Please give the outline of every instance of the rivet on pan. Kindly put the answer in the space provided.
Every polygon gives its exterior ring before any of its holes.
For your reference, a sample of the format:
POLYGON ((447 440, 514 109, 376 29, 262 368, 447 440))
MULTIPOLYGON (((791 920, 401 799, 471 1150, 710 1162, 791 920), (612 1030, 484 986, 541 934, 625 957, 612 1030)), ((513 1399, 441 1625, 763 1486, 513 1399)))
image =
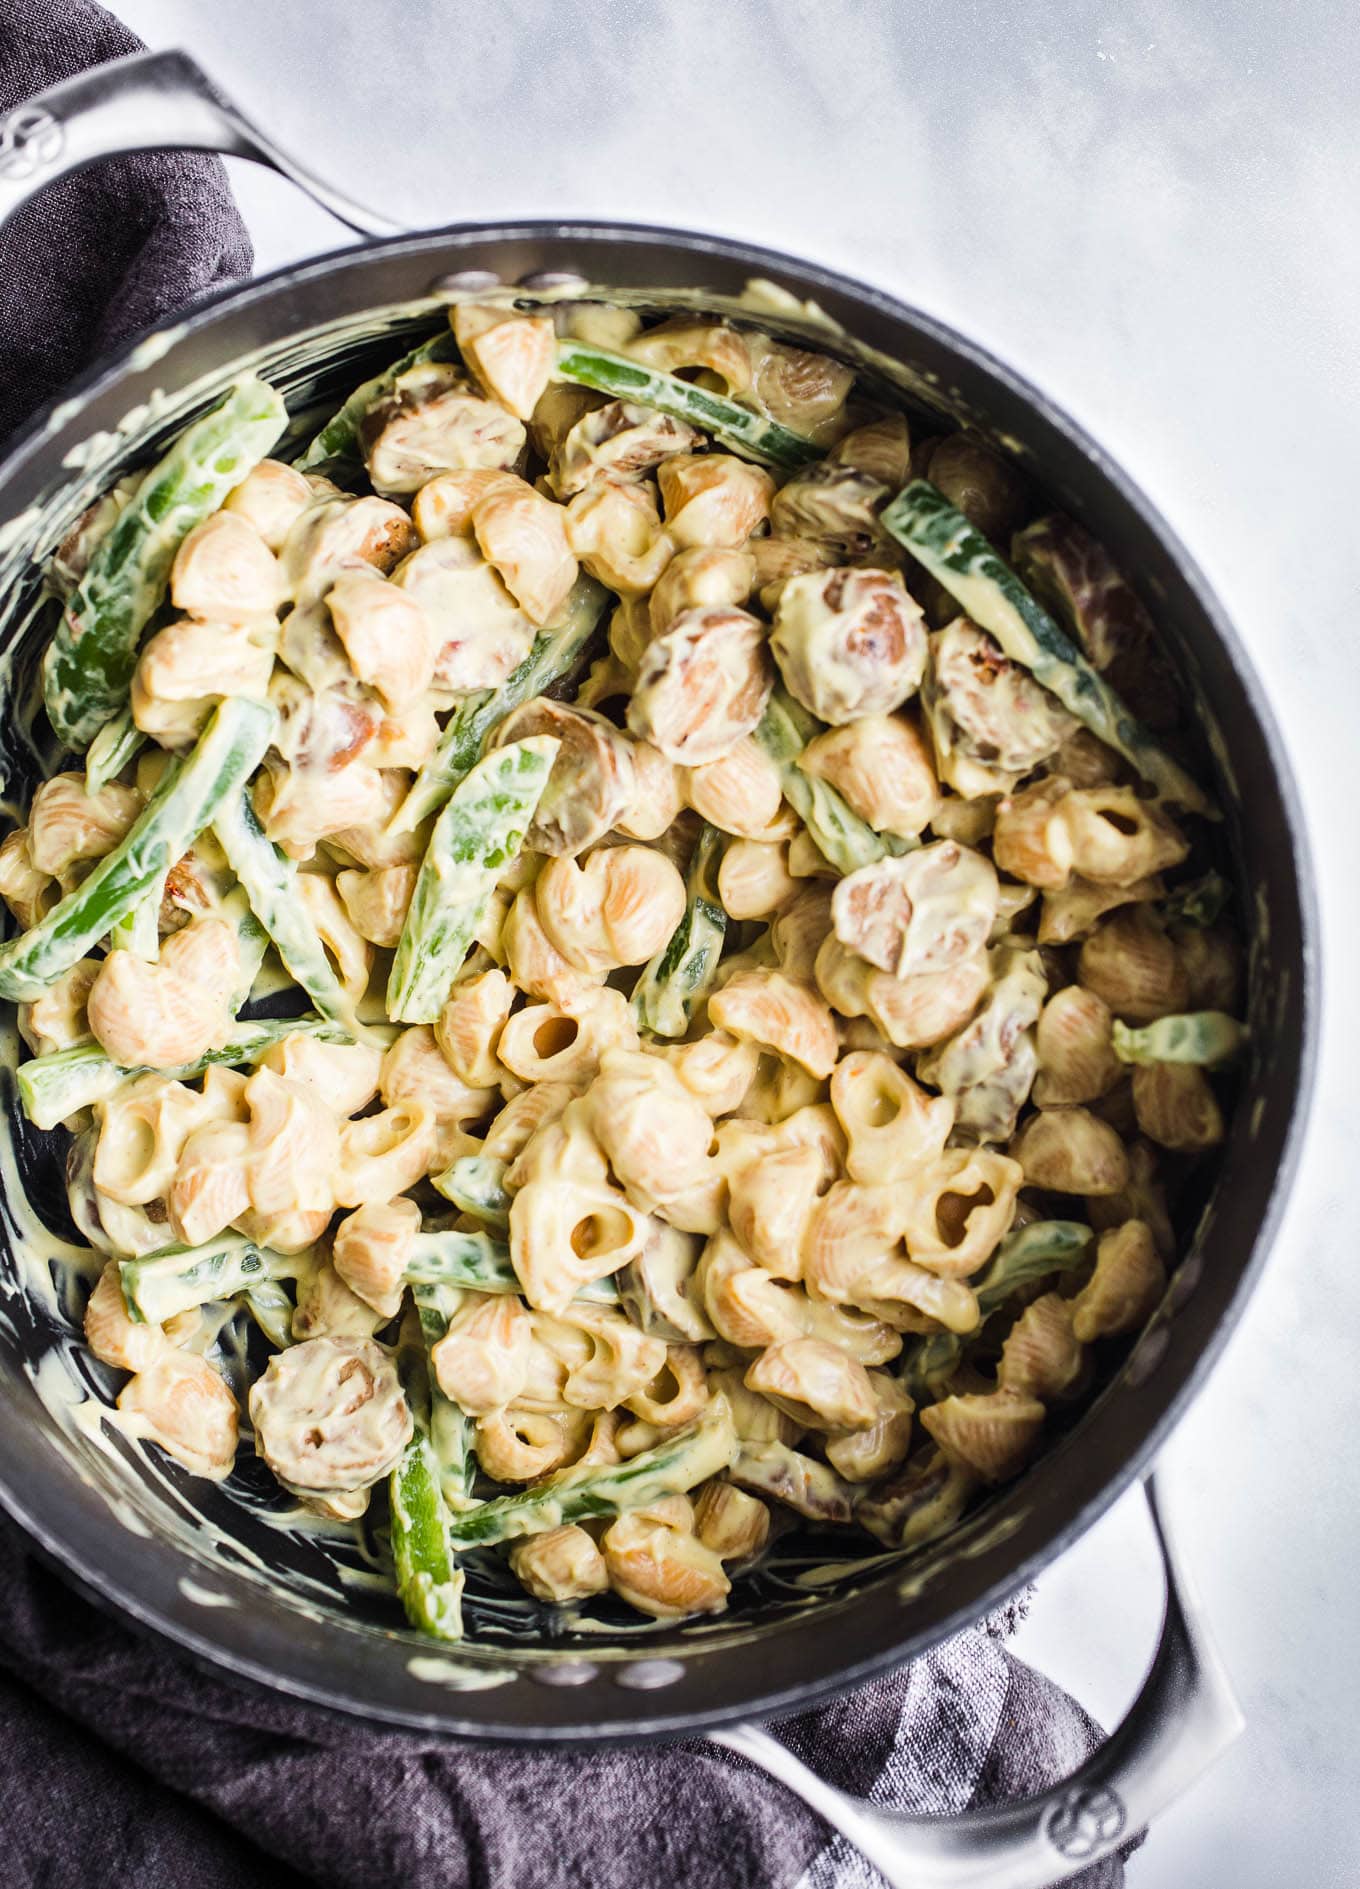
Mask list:
POLYGON ((668 1659, 649 1659, 624 1666, 617 1672, 616 1683, 620 1686, 628 1689, 647 1690, 658 1689, 672 1684, 682 1677, 684 1669, 680 1662, 668 1659))
POLYGON ((451 295, 488 290, 501 286, 502 278, 494 272, 486 270, 470 269, 437 277, 429 286, 428 293, 433 296, 451 295))
POLYGON ((1147 1333, 1139 1343, 1130 1358, 1124 1372, 1124 1382, 1131 1388, 1139 1388, 1150 1378, 1161 1363, 1168 1349, 1170 1338, 1168 1329, 1163 1325, 1147 1333))
POLYGON ((527 274, 519 279, 517 286, 532 291, 567 290, 584 290, 588 285, 586 278, 573 271, 540 271, 527 274))
POLYGON ((557 1687, 571 1687, 588 1683, 598 1676, 598 1667, 592 1662, 584 1660, 569 1660, 529 1669, 529 1676, 538 1684, 557 1687))

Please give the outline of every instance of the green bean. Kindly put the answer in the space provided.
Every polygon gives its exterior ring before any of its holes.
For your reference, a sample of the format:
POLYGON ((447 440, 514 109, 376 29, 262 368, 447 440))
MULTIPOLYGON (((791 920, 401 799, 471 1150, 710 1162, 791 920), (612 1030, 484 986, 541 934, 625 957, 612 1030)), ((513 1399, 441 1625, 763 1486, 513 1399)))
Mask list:
POLYGON ((246 1288, 242 1296, 250 1315, 272 1345, 277 1349, 287 1348, 292 1342, 292 1319, 295 1308, 293 1300, 281 1281, 272 1278, 259 1281, 246 1288))
POLYGON ((425 1282, 414 1285, 413 1295, 426 1348, 425 1364, 429 1390, 428 1436, 438 1465, 439 1486, 445 1503, 451 1510, 461 1510, 472 1505, 476 1466, 473 1444, 475 1424, 440 1388, 430 1353, 446 1332, 462 1298, 461 1289, 443 1283, 425 1282))
POLYGON ((824 457, 823 449, 773 420, 705 388, 651 368, 629 358, 574 340, 565 340, 558 343, 556 377, 670 415, 706 431, 722 443, 757 460, 790 470, 824 457))
POLYGON ((977 529, 927 480, 910 482, 882 512, 882 525, 958 601, 974 623, 994 637, 1007 657, 1025 667, 1103 742, 1117 751, 1163 797, 1199 814, 1211 812, 1207 798, 1174 759, 1162 749, 977 529))
POLYGON ((273 710, 251 701, 227 700, 219 704, 189 757, 170 761, 153 795, 122 841, 34 927, 0 948, 0 996, 22 1002, 36 998, 122 920, 183 854, 225 803, 235 796, 263 758, 275 726, 273 710))
POLYGON ((587 654, 610 594, 593 579, 583 575, 577 580, 556 622, 540 630, 528 655, 498 689, 474 695, 461 702, 451 716, 431 757, 425 762, 388 828, 393 836, 415 829, 424 819, 442 807, 482 754, 491 731, 513 710, 571 674, 587 654))
POLYGON ((802 819, 822 855, 843 875, 890 855, 902 855, 920 842, 896 835, 877 832, 860 818, 830 784, 804 773, 797 763, 808 743, 824 726, 781 688, 776 688, 754 733, 758 744, 779 767, 784 795, 802 819))
POLYGON ((303 1262, 292 1261, 238 1234, 227 1234, 198 1246, 171 1245, 149 1254, 119 1261, 119 1279, 130 1320, 160 1325, 181 1312, 215 1300, 230 1298, 254 1285, 272 1278, 287 1276, 303 1262))
MULTIPOLYGON (((19 1066, 16 1079, 25 1116, 36 1128, 48 1130, 112 1095, 123 1083, 150 1072, 146 1066, 126 1068, 114 1062, 95 1044, 87 1044, 33 1058, 19 1066)), ((351 1039, 342 1026, 311 1016, 296 1018, 237 1021, 226 1041, 194 1062, 172 1070, 155 1071, 170 1080, 191 1081, 212 1064, 234 1066, 258 1062, 272 1045, 297 1032, 327 1043, 346 1043, 351 1039)))
POLYGON ((1214 1068, 1232 1060, 1241 1052, 1248 1038, 1247 1026, 1224 1012, 1206 1011, 1165 1016, 1141 1028, 1132 1028, 1117 1020, 1113 1023, 1113 1045, 1116 1057, 1125 1064, 1179 1063, 1214 1068))
POLYGON ((433 829, 394 956, 386 996, 387 1014, 397 1022, 433 1024, 439 1017, 453 981, 487 909, 499 875, 519 852, 560 743, 552 736, 534 736, 492 751, 475 765, 449 798, 433 829))
POLYGON ((165 878, 161 877, 152 884, 128 913, 111 928, 108 940, 109 950, 121 949, 128 950, 147 962, 154 962, 158 960, 160 940, 159 921, 165 886, 165 878))
POLYGON ((1207 929, 1216 923, 1232 896, 1230 885, 1218 872, 1211 870, 1200 879, 1175 888, 1161 901, 1159 909, 1168 925, 1200 929, 1207 929))
POLYGON ((391 1542, 399 1596, 411 1625, 440 1640, 459 1641, 463 1632, 461 1603, 465 1577, 455 1562, 449 1527, 450 1517, 441 1492, 439 1463, 429 1437, 417 1431, 389 1478, 391 1542))
POLYGON ((343 458, 362 459, 357 431, 372 404, 392 392, 398 377, 410 368, 430 360, 451 357, 455 351, 452 334, 442 331, 411 350, 392 365, 358 387, 314 437, 296 463, 300 470, 306 470, 331 459, 343 458))
MULTIPOLYGON (((86 746, 125 705, 141 634, 163 597, 177 550, 189 531, 217 510, 228 495, 268 453, 285 429, 287 417, 281 395, 257 379, 239 380, 221 405, 184 430, 146 478, 95 549, 42 661, 47 714, 57 735, 73 746, 86 746)), ((109 739, 109 749, 117 750, 118 735, 109 739)))
POLYGON ((620 1464, 605 1466, 585 1465, 564 1469, 519 1493, 492 1500, 451 1519, 450 1534, 455 1546, 487 1545, 541 1533, 561 1525, 612 1516, 684 1492, 730 1467, 737 1445, 728 1399, 718 1394, 694 1424, 620 1464))
POLYGON ((242 790, 225 804, 214 821, 214 832, 247 897, 250 908, 279 953, 289 973, 306 992, 321 1016, 342 1025, 354 1041, 373 1041, 372 1032, 360 1022, 355 1003, 340 982, 297 888, 297 867, 268 838, 258 820, 248 790, 242 790))
POLYGON ((725 939, 727 916, 717 889, 717 872, 726 837, 705 823, 689 866, 686 909, 668 944, 641 970, 630 1000, 639 1026, 659 1035, 674 1038, 684 1036, 695 1010, 714 982, 725 939))
POLYGON ((131 707, 125 707, 108 720, 95 736, 86 753, 85 787, 88 795, 94 796, 110 781, 116 778, 127 764, 138 754, 149 738, 134 724, 131 707))
POLYGON ((505 1231, 508 1226, 510 1200, 502 1184, 508 1163, 488 1157, 462 1156, 442 1173, 432 1176, 433 1186, 460 1211, 498 1231, 505 1231))
POLYGON ((967 1343, 986 1319, 1021 1288, 1053 1273, 1066 1271, 1083 1261, 1094 1235, 1085 1223, 1065 1221, 1036 1221, 1014 1231, 1002 1239, 986 1269, 970 1282, 979 1305, 979 1326, 970 1334, 943 1332, 909 1341, 901 1356, 897 1372, 909 1393, 919 1400, 928 1395, 957 1368, 967 1343))
MULTIPOLYGON (((519 1293, 522 1288, 512 1263, 508 1246, 488 1234, 451 1231, 418 1233, 407 1260, 404 1276, 412 1285, 439 1284, 493 1294, 519 1293)), ((587 1302, 615 1304, 619 1297, 612 1277, 593 1281, 580 1288, 574 1296, 587 1302)))

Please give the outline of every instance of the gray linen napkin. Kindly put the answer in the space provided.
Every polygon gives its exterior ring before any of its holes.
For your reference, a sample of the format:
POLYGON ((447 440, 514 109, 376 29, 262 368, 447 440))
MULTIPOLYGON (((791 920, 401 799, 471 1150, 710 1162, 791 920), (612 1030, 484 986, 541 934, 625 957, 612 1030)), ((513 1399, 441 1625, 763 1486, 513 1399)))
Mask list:
MULTIPOLYGON (((0 1818, 8 1882, 57 1889, 132 1882, 140 1889, 402 1885, 408 1889, 632 1889, 643 1883, 697 1889, 880 1889, 881 1877, 815 1816, 761 1773, 703 1741, 597 1754, 485 1749, 354 1724, 275 1696, 242 1690, 109 1619, 74 1593, 5 1526, 0 1528, 0 1818)), ((216 284, 249 271, 251 249, 216 160, 175 155, 111 161, 58 185, 0 236, 0 437, 104 350, 216 284)), ((1099 1740, 1098 1728, 1073 1700, 1013 1657, 1002 1642, 1019 1614, 1015 1607, 894 1674, 776 1728, 792 1748, 832 1781, 883 1806, 940 1815, 1034 1791, 1072 1770, 1099 1740)), ((76 70, 138 49, 136 39, 89 0, 0 0, 0 110, 76 70)), ((1124 1867, 1114 1859, 1073 1878, 1086 1889, 1119 1889, 1124 1867)))

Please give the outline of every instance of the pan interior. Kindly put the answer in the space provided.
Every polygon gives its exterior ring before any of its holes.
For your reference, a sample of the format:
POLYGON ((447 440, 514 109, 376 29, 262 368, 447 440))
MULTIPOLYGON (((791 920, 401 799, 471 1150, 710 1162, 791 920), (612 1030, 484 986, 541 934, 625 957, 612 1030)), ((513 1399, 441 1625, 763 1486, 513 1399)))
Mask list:
MULTIPOLYGON (((87 1353, 79 1333, 83 1299, 102 1262, 81 1245, 67 1213, 62 1176, 66 1135, 31 1129, 18 1107, 13 1072, 22 1050, 12 1016, 2 1026, 5 1127, 0 1142, 0 1353, 37 1394, 32 1419, 107 1505, 111 1530, 169 1538, 184 1555, 184 1596, 213 1598, 213 1576, 231 1575, 298 1614, 421 1646, 406 1628, 383 1566, 386 1548, 376 1523, 332 1524, 302 1513, 247 1447, 227 1483, 192 1478, 157 1449, 134 1441, 103 1418, 122 1379, 87 1353)), ((58 761, 41 708, 36 666, 59 606, 41 593, 41 566, 85 507, 124 472, 153 458, 194 413, 213 403, 236 375, 255 372, 285 392, 300 440, 360 382, 446 322, 445 302, 432 298, 344 318, 265 348, 126 413, 120 424, 91 438, 41 500, 0 528, 0 761, 9 810, 18 817, 35 784, 58 761)), ((468 1652, 526 1661, 626 1659, 738 1643, 799 1617, 839 1611, 867 1586, 897 1581, 904 1600, 943 1579, 959 1558, 982 1553, 1020 1525, 1014 1489, 982 1506, 956 1534, 904 1560, 851 1531, 800 1527, 782 1536, 761 1568, 736 1582, 729 1614, 680 1626, 647 1620, 609 1599, 572 1612, 532 1601, 489 1551, 468 1557, 468 1652)), ((859 345, 810 307, 765 286, 739 299, 635 290, 583 291, 659 314, 697 307, 752 322, 781 338, 813 344, 852 362, 872 389, 932 431, 964 421, 987 434, 986 419, 940 382, 859 345)), ((1200 1196, 1181 1231, 1191 1268, 1213 1215, 1213 1197, 1200 1196)), ((240 1379, 264 1361, 248 1352, 263 1340, 233 1336, 240 1379)), ((1049 1450, 1080 1448, 1081 1418, 1049 1450)), ((994 445, 1025 462, 1024 443, 992 434, 994 445)), ((1108 1398, 1132 1346, 1110 1357, 1108 1398)), ((143 363, 173 336, 141 343, 143 363)), ((553 298, 545 292, 517 294, 521 307, 553 298)), ((1050 490, 1055 504, 1071 505, 1072 494, 1050 490)), ((1222 746, 1206 728, 1208 748, 1221 757, 1222 746)))

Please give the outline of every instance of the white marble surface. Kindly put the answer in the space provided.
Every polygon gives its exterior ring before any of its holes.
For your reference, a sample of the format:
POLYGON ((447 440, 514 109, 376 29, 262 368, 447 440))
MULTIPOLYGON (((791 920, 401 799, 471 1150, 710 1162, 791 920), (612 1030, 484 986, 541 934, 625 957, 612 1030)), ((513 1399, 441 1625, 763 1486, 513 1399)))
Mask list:
MULTIPOLYGON (((1360 1552, 1360 1462, 1355 1443, 1359 1107, 1351 1060, 1360 1035, 1355 770, 1360 658, 1357 445, 1360 435, 1360 120, 1353 109, 1360 33, 1354 8, 1260 0, 1128 0, 1118 8, 1085 0, 650 0, 460 0, 293 0, 119 0, 114 9, 153 45, 184 44, 276 137, 351 192, 415 223, 519 214, 609 216, 715 229, 786 247, 881 284, 971 332, 1050 390, 1122 460, 1189 542, 1236 619, 1276 708, 1296 763, 1319 865, 1327 945, 1326 1046, 1310 1141, 1270 1271, 1227 1355, 1164 1455, 1170 1504, 1250 1720, 1242 1741, 1156 1829, 1129 1873, 1133 1889, 1340 1889, 1360 1872, 1360 1617, 1353 1574, 1360 1552)), ((1047 1576, 1019 1646, 1108 1719, 1130 1695, 1151 1644, 1157 1604, 1150 1544, 1136 1504, 1125 1504, 1047 1576)), ((276 179, 233 167, 263 269, 336 244, 337 228, 276 179)))

